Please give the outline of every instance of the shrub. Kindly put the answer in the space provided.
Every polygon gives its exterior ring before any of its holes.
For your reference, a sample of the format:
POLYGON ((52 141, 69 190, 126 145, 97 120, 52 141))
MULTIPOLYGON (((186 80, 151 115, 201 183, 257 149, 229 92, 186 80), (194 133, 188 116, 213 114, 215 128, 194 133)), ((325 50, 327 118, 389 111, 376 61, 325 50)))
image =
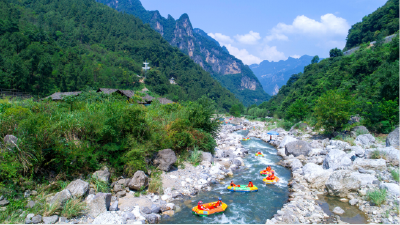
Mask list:
POLYGON ((86 204, 85 202, 81 202, 81 200, 77 198, 71 198, 73 199, 69 199, 65 204, 61 213, 61 215, 65 217, 70 218, 76 217, 85 213, 86 208, 86 204))
POLYGON ((386 159, 386 153, 384 152, 382 152, 378 150, 374 150, 371 154, 370 158, 373 159, 379 159, 383 158, 381 159, 386 159))
POLYGON ((191 153, 190 157, 188 159, 189 162, 194 165, 199 164, 197 163, 201 162, 201 157, 202 153, 200 152, 196 146, 195 146, 192 152, 191 153))
POLYGON ((91 177, 90 182, 94 185, 96 193, 97 192, 101 192, 106 193, 110 191, 110 189, 108 185, 109 184, 105 182, 95 178, 91 177))
POLYGON ((287 120, 283 120, 283 119, 279 121, 278 120, 277 127, 281 127, 283 128, 287 131, 289 131, 291 128, 295 123, 295 122, 287 120))
POLYGON ((370 191, 367 194, 368 200, 375 204, 375 205, 380 206, 386 201, 386 198, 387 194, 386 189, 376 189, 378 190, 370 191))
POLYGON ((161 174, 160 172, 153 172, 151 175, 150 181, 149 183, 148 192, 152 193, 156 193, 160 195, 164 194, 163 193, 163 185, 162 181, 161 174))
POLYGON ((398 182, 399 182, 399 170, 397 169, 393 169, 392 171, 391 169, 391 174, 394 180, 398 182))

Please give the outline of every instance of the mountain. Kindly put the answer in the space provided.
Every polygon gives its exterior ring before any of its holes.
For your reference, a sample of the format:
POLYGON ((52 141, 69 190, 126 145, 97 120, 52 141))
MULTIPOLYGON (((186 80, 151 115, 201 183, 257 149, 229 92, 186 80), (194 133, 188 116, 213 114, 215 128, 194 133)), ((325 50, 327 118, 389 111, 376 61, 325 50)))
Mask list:
POLYGON ((91 0, 60 0, 56 1, 38 0, 32 1, 0 0, 0 23, 0 88, 17 89, 41 96, 46 96, 57 91, 77 91, 89 88, 116 88, 137 90, 144 87, 139 81, 138 75, 145 76, 142 71, 143 61, 148 60, 152 69, 148 73, 144 83, 148 89, 175 101, 182 100, 189 100, 193 101, 205 95, 215 100, 217 104, 227 110, 233 105, 239 103, 233 94, 219 84, 213 77, 177 48, 172 46, 148 25, 132 15, 120 13, 104 5, 91 0), (170 84, 169 80, 173 76, 177 85, 170 84))
MULTIPOLYGON (((361 43, 360 48, 353 54, 343 56, 331 57, 305 67, 304 72, 292 75, 286 84, 282 86, 278 94, 274 96, 270 100, 259 105, 259 109, 264 109, 268 115, 276 115, 290 119, 294 117, 301 118, 310 118, 308 122, 315 121, 316 112, 336 118, 342 115, 360 115, 363 119, 363 125, 367 126, 371 131, 385 133, 390 132, 399 121, 399 35, 399 29, 397 26, 396 35, 388 44, 378 40, 372 47, 368 43, 361 43), (331 107, 335 107, 339 111, 328 112, 331 107), (324 104, 324 112, 319 108, 320 104, 324 104)), ((381 20, 373 20, 377 12, 382 12, 381 8, 375 12, 363 18, 363 21, 370 21, 369 26, 373 27, 381 25, 381 20)), ((388 9, 382 17, 391 18, 393 11, 388 9)), ((385 6, 397 2, 390 0, 385 6)), ((349 31, 349 36, 354 30, 354 25, 349 31)), ((330 119, 332 123, 337 123, 335 119, 330 119)), ((344 118, 345 122, 350 118, 344 118)))
POLYGON ((390 0, 385 3, 385 5, 379 8, 375 11, 362 19, 362 21, 357 23, 353 25, 349 31, 347 38, 346 45, 344 51, 350 49, 359 45, 363 43, 371 42, 377 40, 379 36, 383 37, 388 36, 395 33, 399 30, 399 0, 390 0))
POLYGON ((268 94, 272 95, 276 95, 281 87, 288 81, 292 74, 296 74, 303 71, 305 66, 310 65, 313 56, 304 55, 297 59, 290 57, 286 60, 281 60, 278 62, 270 62, 267 60, 262 61, 260 64, 253 64, 249 66, 250 68, 260 81, 264 89, 268 94))
POLYGON ((265 93, 260 82, 250 69, 238 59, 231 55, 225 47, 221 47, 218 42, 209 36, 203 30, 196 28, 194 30, 187 14, 183 14, 180 18, 176 20, 170 15, 166 18, 162 17, 158 11, 146 11, 139 0, 96 0, 99 2, 109 6, 119 11, 134 15, 140 18, 144 23, 148 23, 152 28, 158 32, 173 46, 177 47, 205 70, 208 72, 225 87, 233 93, 240 100, 246 105, 250 105, 254 103, 258 104, 269 99, 269 95, 265 93))

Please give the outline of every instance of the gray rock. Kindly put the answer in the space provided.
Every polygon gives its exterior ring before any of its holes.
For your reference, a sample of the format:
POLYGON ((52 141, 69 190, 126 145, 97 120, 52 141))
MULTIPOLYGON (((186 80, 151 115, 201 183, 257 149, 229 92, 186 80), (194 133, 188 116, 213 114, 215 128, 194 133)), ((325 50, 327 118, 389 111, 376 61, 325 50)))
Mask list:
POLYGON ((31 224, 32 223, 32 219, 35 215, 31 213, 32 214, 29 214, 27 215, 25 220, 25 224, 31 224))
POLYGON ((357 204, 358 203, 358 199, 354 198, 355 199, 351 199, 349 202, 350 206, 351 204, 352 206, 357 204))
POLYGON ((80 179, 78 179, 72 182, 65 188, 70 191, 71 195, 75 197, 83 197, 88 192, 89 188, 89 183, 84 181, 80 179))
POLYGON ((323 168, 326 169, 330 169, 334 170, 340 167, 347 167, 351 165, 352 163, 351 159, 350 159, 344 151, 333 149, 327 155, 323 163, 323 168))
POLYGON ((293 159, 291 163, 291 167, 292 171, 296 171, 297 169, 301 169, 303 166, 300 160, 298 159, 293 159))
POLYGON ((93 220, 92 224, 125 224, 126 222, 126 220, 124 216, 120 216, 119 214, 110 212, 103 212, 93 220))
POLYGON ((95 194, 95 189, 94 188, 90 188, 89 191, 89 193, 87 194, 91 195, 91 194, 95 195, 96 193, 95 194))
POLYGON ((6 135, 3 140, 5 141, 3 142, 7 145, 16 145, 18 140, 18 138, 13 135, 6 135))
POLYGON ((0 206, 5 206, 9 204, 9 201, 6 199, 0 201, 0 206))
POLYGON ((130 212, 125 212, 123 215, 123 217, 127 220, 135 220, 136 218, 134 214, 130 212))
POLYGON ((31 220, 33 224, 37 224, 42 222, 42 216, 41 215, 37 215, 33 217, 32 218, 31 220))
POLYGON ((38 194, 36 190, 32 190, 31 193, 32 196, 36 196, 38 194))
POLYGON ((326 188, 329 194, 341 197, 346 197, 350 192, 359 191, 360 187, 368 184, 372 184, 376 178, 369 174, 361 174, 357 172, 354 172, 350 170, 337 170, 330 175, 326 183, 326 188))
POLYGON ((233 161, 233 165, 234 164, 238 166, 241 166, 242 164, 242 162, 238 159, 234 159, 233 161))
POLYGON ((335 207, 332 212, 336 214, 340 215, 344 214, 345 211, 339 207, 335 207))
POLYGON ((277 147, 280 148, 285 148, 286 144, 290 143, 291 142, 298 141, 297 139, 291 136, 285 136, 285 138, 281 141, 279 146, 277 147))
POLYGON ((306 163, 308 164, 304 165, 302 169, 303 169, 304 177, 307 181, 308 182, 310 187, 313 188, 320 190, 325 188, 325 184, 329 177, 332 172, 331 170, 325 170, 320 166, 316 164, 312 163, 306 163))
POLYGON ((285 147, 285 154, 288 156, 292 154, 293 155, 296 157, 300 155, 307 156, 311 149, 310 145, 306 142, 302 141, 292 141, 294 142, 289 142, 285 147))
POLYGON ((161 170, 165 171, 169 171, 171 167, 171 165, 175 163, 177 159, 175 152, 170 149, 165 149, 158 152, 156 157, 153 161, 153 164, 159 168, 161 170))
POLYGON ((151 209, 150 209, 147 207, 143 207, 141 211, 142 213, 147 214, 151 214, 152 213, 151 209))
POLYGON ((30 190, 26 190, 24 193, 24 197, 26 198, 30 197, 31 193, 30 190))
POLYGON ((386 141, 386 145, 387 147, 391 146, 395 148, 399 149, 399 127, 398 127, 390 133, 389 134, 387 137, 386 141))
POLYGON ((124 190, 124 185, 120 184, 115 184, 113 188, 114 193, 116 193, 120 191, 124 190))
POLYGON ((67 202, 65 201, 69 200, 72 196, 69 190, 67 189, 65 189, 55 194, 53 198, 49 201, 50 205, 56 204, 60 204, 58 205, 62 206, 67 202))
POLYGON ((59 222, 64 222, 65 223, 69 222, 67 218, 65 217, 59 217, 59 222))
POLYGON ((386 161, 383 159, 367 159, 357 158, 353 163, 353 168, 356 169, 362 168, 363 169, 382 170, 386 170, 386 161))
POLYGON ((159 219, 159 217, 157 215, 153 214, 148 214, 144 215, 144 216, 149 224, 154 224, 158 223, 159 219))
POLYGON ((126 196, 126 191, 125 190, 121 190, 123 191, 118 191, 120 192, 116 193, 116 197, 121 198, 125 196, 126 196))
POLYGON ((107 167, 105 167, 101 170, 97 171, 93 173, 92 177, 107 183, 109 182, 110 176, 111 175, 107 167))
POLYGON ((0 201, 4 199, 4 196, 2 194, 0 197, 0 201))
POLYGON ((99 215, 105 212, 109 209, 111 201, 111 194, 109 193, 98 193, 92 198, 88 198, 86 202, 88 207, 88 214, 93 217, 95 218, 99 215))
POLYGON ((151 206, 151 213, 160 213, 161 211, 161 207, 154 204, 151 206))
POLYGON ((336 146, 333 148, 341 150, 346 150, 351 148, 350 144, 346 142, 337 140, 331 140, 330 143, 331 146, 336 146))
POLYGON ((47 217, 43 217, 43 223, 46 224, 53 224, 57 222, 59 218, 58 215, 52 215, 54 216, 47 217))
POLYGON ((33 208, 35 205, 36 204, 34 200, 33 202, 32 200, 28 202, 26 207, 29 208, 33 208))
POLYGON ((201 151, 202 157, 202 161, 206 161, 211 163, 213 162, 213 158, 211 153, 209 152, 207 152, 201 151))
POLYGON ((175 192, 172 192, 172 196, 173 198, 177 198, 182 196, 182 194, 177 191, 173 191, 175 192))
POLYGON ((399 196, 400 196, 400 192, 399 185, 394 183, 381 183, 380 186, 381 189, 385 188, 388 192, 394 195, 399 196))
POLYGON ((352 131, 351 133, 353 137, 355 137, 360 134, 368 134, 370 133, 366 127, 364 126, 358 126, 354 127, 350 130, 352 131), (355 133, 352 133, 353 132, 355 133))
POLYGON ((118 201, 116 201, 110 206, 109 211, 118 211, 119 210, 118 205, 118 201))
POLYGON ((133 177, 129 183, 128 185, 130 189, 137 190, 144 186, 144 187, 148 186, 148 178, 144 172, 139 170, 140 171, 135 172, 134 176, 133 177))
POLYGON ((375 138, 370 134, 365 134, 357 136, 356 141, 357 141, 363 145, 370 145, 375 143, 375 138))
POLYGON ((355 116, 351 116, 351 117, 348 122, 350 124, 352 124, 360 122, 361 118, 360 116, 356 115, 355 116))
POLYGON ((394 164, 392 165, 397 166, 399 165, 400 157, 399 150, 398 150, 391 146, 391 147, 380 148, 374 149, 367 149, 365 153, 365 154, 369 155, 374 151, 378 151, 383 155, 385 155, 386 161, 389 163, 394 164))

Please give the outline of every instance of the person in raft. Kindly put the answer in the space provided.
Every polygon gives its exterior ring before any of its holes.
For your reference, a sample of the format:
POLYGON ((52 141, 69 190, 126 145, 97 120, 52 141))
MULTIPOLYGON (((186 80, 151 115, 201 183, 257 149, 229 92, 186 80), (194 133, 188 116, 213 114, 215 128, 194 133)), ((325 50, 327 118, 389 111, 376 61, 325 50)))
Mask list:
POLYGON ((203 206, 203 202, 201 201, 200 201, 198 203, 198 209, 201 210, 207 210, 205 211, 210 210, 208 209, 203 206))
POLYGON ((240 187, 240 185, 238 185, 234 184, 233 179, 230 184, 230 186, 235 187, 240 187))
POLYGON ((262 154, 259 150, 259 152, 256 153, 260 155, 262 154))
POLYGON ((253 187, 253 185, 252 181, 249 181, 249 185, 248 183, 247 187, 253 187))
POLYGON ((275 178, 274 171, 272 171, 272 172, 267 178, 267 180, 274 180, 275 178))
POLYGON ((219 197, 217 202, 213 205, 214 207, 215 208, 216 208, 222 205, 222 199, 223 198, 219 197))

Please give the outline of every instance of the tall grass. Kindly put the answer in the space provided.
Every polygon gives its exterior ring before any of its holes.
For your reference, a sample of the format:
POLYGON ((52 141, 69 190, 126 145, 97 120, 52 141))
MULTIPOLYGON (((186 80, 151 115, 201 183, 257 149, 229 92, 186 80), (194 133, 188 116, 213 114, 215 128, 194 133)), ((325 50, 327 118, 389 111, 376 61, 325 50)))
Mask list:
POLYGON ((200 152, 196 146, 195 146, 192 151, 188 159, 189 162, 194 165, 199 164, 197 163, 201 162, 202 156, 201 150, 200 152))
POLYGON ((82 203, 80 199, 76 198, 71 198, 73 199, 69 199, 65 204, 62 210, 61 215, 67 218, 71 218, 79 216, 84 214, 86 209, 86 203, 83 201, 82 203))
POLYGON ((371 153, 370 158, 373 159, 386 159, 387 155, 386 152, 382 152, 378 150, 375 150, 371 153))
POLYGON ((151 173, 151 176, 148 188, 148 192, 151 193, 156 193, 160 195, 164 194, 163 193, 163 185, 162 181, 161 174, 160 172, 155 172, 151 173))
POLYGON ((109 187, 108 183, 101 180, 97 179, 93 177, 91 177, 90 181, 94 186, 95 191, 97 192, 101 192, 106 193, 110 191, 110 187, 109 187))
POLYGON ((397 169, 393 169, 390 171, 392 176, 395 181, 399 182, 399 170, 397 169))
POLYGON ((375 205, 380 206, 386 201, 387 192, 386 189, 376 189, 378 190, 370 191, 367 194, 368 200, 375 204, 375 205))

